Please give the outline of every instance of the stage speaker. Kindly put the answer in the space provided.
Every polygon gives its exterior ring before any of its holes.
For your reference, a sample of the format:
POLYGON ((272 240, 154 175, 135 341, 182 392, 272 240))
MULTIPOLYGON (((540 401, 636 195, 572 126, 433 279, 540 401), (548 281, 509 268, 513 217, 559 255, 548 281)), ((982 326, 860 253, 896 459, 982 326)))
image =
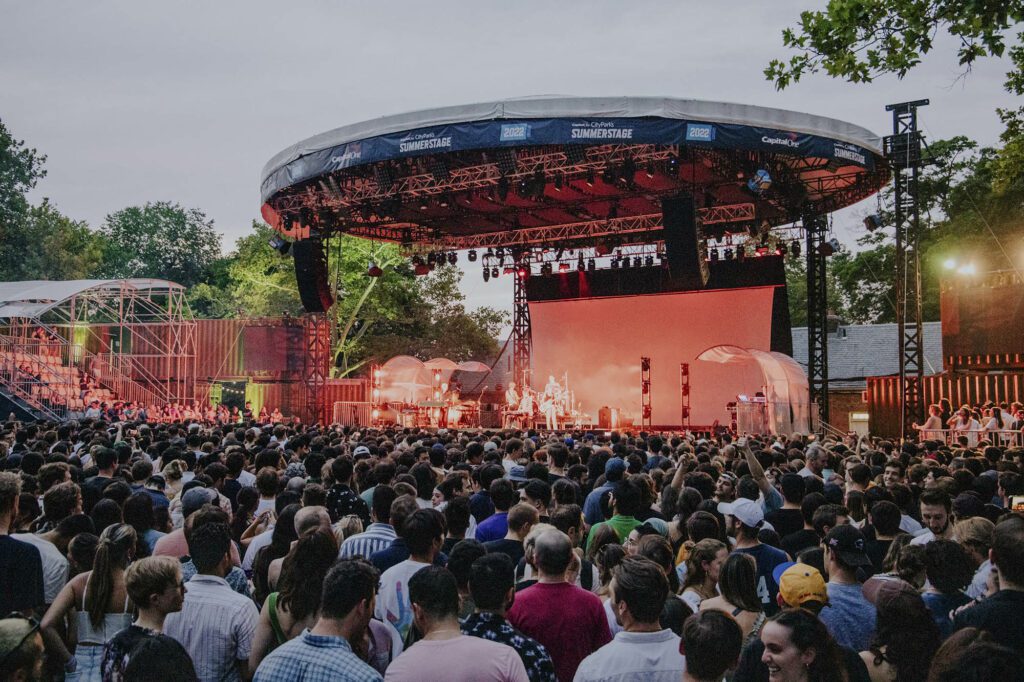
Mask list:
POLYGON ((330 290, 327 257, 322 239, 317 238, 311 238, 294 242, 292 247, 297 283, 301 301, 305 310, 312 313, 325 312, 330 308, 333 302, 333 297, 330 290))
POLYGON ((702 255, 700 245, 700 231, 696 218, 695 204, 691 195, 678 195, 662 199, 664 241, 670 273, 673 281, 684 285, 686 289, 701 289, 706 285, 708 278, 708 266, 702 255))

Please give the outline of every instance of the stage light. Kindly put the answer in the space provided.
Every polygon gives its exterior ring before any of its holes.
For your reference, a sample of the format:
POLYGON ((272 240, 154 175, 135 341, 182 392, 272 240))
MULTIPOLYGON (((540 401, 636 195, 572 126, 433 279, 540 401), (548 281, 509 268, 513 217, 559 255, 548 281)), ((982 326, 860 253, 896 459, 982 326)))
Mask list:
POLYGON ((733 249, 731 248, 725 248, 724 251, 724 260, 728 261, 733 259, 734 253, 733 249))
POLYGON ((541 274, 545 276, 553 274, 552 264, 549 262, 544 262, 541 266, 541 274))
POLYGON ((655 170, 654 165, 652 161, 648 161, 645 168, 645 173, 647 178, 651 180, 654 176, 655 170))
POLYGON ((383 272, 381 268, 374 262, 370 260, 368 267, 367 275, 374 278, 382 276, 383 272))
POLYGON ((678 174, 679 166, 679 157, 675 154, 670 154, 667 158, 665 163, 666 171, 670 176, 675 176, 678 174))
POLYGON ((520 279, 525 279, 529 276, 530 272, 529 268, 526 266, 520 265, 517 270, 517 274, 520 279))
POLYGON ((490 278, 490 272, 489 268, 484 267, 486 268, 483 268, 483 281, 488 282, 490 278))
POLYGON ((563 184, 563 177, 561 174, 557 174, 554 179, 554 189, 559 192, 563 191, 562 190, 563 184))
POLYGON ((558 269, 560 273, 564 273, 569 271, 569 264, 565 262, 560 262, 562 263, 559 263, 558 269))
POLYGON ((496 267, 492 267, 491 272, 491 277, 496 279, 499 275, 499 269, 496 267))
POLYGON ((503 267, 502 272, 503 275, 510 275, 514 273, 515 272, 515 268, 509 265, 507 265, 503 267))
POLYGON ((966 276, 972 276, 977 274, 977 269, 975 263, 970 263, 959 266, 956 270, 958 274, 966 276))
POLYGON ((516 170, 516 155, 513 149, 504 148, 497 151, 497 166, 500 174, 503 176, 514 174, 516 170))
POLYGON ((426 260, 426 264, 428 265, 432 265, 434 264, 436 259, 436 255, 432 252, 427 254, 426 260))
POLYGON ((794 239, 791 244, 790 251, 793 257, 796 258, 800 257, 801 253, 801 244, 799 240, 794 239))
POLYGON ((457 263, 457 259, 458 257, 456 252, 452 251, 453 252, 449 252, 447 259, 449 264, 454 265, 457 263))
POLYGON ((652 267, 654 264, 654 257, 650 255, 648 255, 645 259, 645 265, 648 267, 652 267))
POLYGON ((288 254, 291 246, 291 242, 286 241, 276 234, 268 240, 269 246, 283 256, 288 254))
POLYGON ((785 243, 780 243, 776 250, 776 254, 784 257, 788 252, 788 248, 785 243))
POLYGON ((585 270, 585 260, 581 252, 578 257, 577 266, 577 270, 581 272, 585 270))
POLYGON ((476 262, 478 257, 477 254, 476 250, 470 250, 467 255, 468 261, 471 262, 476 262))
POLYGON ((882 218, 877 214, 873 214, 866 217, 863 221, 864 226, 868 232, 873 232, 874 230, 882 228, 884 225, 882 218))
POLYGON ((612 269, 619 269, 619 260, 617 257, 613 257, 610 264, 612 269))
POLYGON ((636 256, 633 261, 633 266, 636 268, 640 268, 642 265, 642 261, 640 256, 636 256))
POLYGON ((586 183, 588 187, 593 187, 595 179, 594 170, 588 170, 586 176, 586 183))
POLYGON ((610 166, 606 166, 602 173, 602 180, 607 184, 614 184, 617 179, 617 174, 615 169, 610 166))
POLYGON ((414 265, 414 274, 418 276, 424 276, 430 273, 430 266, 425 263, 421 262, 414 265))
POLYGON ((437 182, 443 182, 449 179, 449 170, 447 162, 445 158, 441 156, 431 156, 428 163, 429 167, 429 171, 437 182))
POLYGON ((507 199, 509 191, 509 183, 508 179, 503 176, 497 181, 497 195, 500 200, 504 201, 507 199))
POLYGON ((591 271, 595 271, 596 269, 596 263, 595 259, 592 258, 588 260, 588 270, 591 271))
POLYGON ((746 256, 746 252, 745 245, 738 245, 736 248, 736 261, 744 261, 746 256))
POLYGON ((651 368, 651 363, 649 357, 641 357, 641 368, 643 372, 649 372, 651 368))
POLYGON ((748 180, 747 184, 747 188, 756 194, 760 194, 770 188, 772 184, 772 179, 767 170, 760 169, 756 171, 753 177, 748 180))
POLYGON ((943 267, 948 270, 952 270, 956 269, 958 264, 956 260, 952 258, 948 258, 943 262, 943 267))
POLYGON ((826 257, 832 256, 841 249, 841 245, 835 237, 834 237, 822 243, 818 247, 819 254, 826 257))
POLYGON ((709 260, 712 262, 717 262, 719 259, 719 254, 717 249, 713 248, 709 248, 708 251, 709 260))

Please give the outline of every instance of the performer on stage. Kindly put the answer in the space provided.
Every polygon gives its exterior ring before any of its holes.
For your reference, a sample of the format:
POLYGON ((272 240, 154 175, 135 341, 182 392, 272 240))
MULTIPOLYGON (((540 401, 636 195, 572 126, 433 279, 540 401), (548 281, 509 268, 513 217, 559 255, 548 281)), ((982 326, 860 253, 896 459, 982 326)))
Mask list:
POLYGON ((505 411, 503 428, 507 428, 511 427, 514 421, 518 421, 517 416, 513 414, 519 410, 521 398, 516 388, 515 382, 511 381, 505 393, 505 411))
POLYGON ((546 424, 546 428, 550 431, 557 430, 558 426, 558 416, 562 398, 562 389, 560 384, 555 380, 554 376, 549 375, 549 379, 545 389, 543 398, 540 404, 540 409, 545 418, 546 424))

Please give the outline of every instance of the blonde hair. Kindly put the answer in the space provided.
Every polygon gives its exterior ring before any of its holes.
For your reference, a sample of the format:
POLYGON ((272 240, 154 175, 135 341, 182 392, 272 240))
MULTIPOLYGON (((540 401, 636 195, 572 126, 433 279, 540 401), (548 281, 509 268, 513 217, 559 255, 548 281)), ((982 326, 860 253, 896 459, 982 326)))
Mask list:
POLYGON ((953 528, 953 534, 956 541, 963 545, 969 545, 985 556, 992 547, 995 523, 983 517, 973 517, 957 522, 953 528))
POLYGON ((720 551, 727 548, 725 544, 716 539, 706 538, 694 544, 690 549, 686 561, 687 573, 682 589, 692 586, 698 586, 703 583, 707 572, 703 565, 704 562, 713 562, 720 551))
POLYGON ((349 514, 339 520, 333 527, 335 537, 339 545, 344 539, 363 532, 363 523, 360 517, 354 514, 349 514))
POLYGON ((181 579, 180 562, 172 557, 164 556, 153 556, 136 561, 127 568, 125 575, 125 581, 127 592, 133 603, 140 607, 147 607, 150 595, 162 592, 169 587, 178 583, 181 579))
POLYGON ((162 475, 168 480, 178 481, 182 479, 185 471, 187 471, 187 466, 182 460, 172 460, 165 465, 162 470, 162 475))

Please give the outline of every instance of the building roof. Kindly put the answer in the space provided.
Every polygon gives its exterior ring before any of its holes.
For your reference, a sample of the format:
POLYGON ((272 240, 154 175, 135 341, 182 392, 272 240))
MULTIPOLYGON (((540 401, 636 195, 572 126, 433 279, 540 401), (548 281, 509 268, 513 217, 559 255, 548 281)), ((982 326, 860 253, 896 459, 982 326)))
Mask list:
MULTIPOLYGON (((898 326, 894 323, 880 324, 840 325, 837 332, 828 334, 829 387, 834 389, 850 388, 866 388, 866 377, 891 375, 899 372, 899 357, 898 326)), ((924 369, 926 375, 939 374, 943 369, 941 321, 923 323, 924 369)), ((793 357, 806 371, 807 361, 807 327, 792 328, 793 357)))

